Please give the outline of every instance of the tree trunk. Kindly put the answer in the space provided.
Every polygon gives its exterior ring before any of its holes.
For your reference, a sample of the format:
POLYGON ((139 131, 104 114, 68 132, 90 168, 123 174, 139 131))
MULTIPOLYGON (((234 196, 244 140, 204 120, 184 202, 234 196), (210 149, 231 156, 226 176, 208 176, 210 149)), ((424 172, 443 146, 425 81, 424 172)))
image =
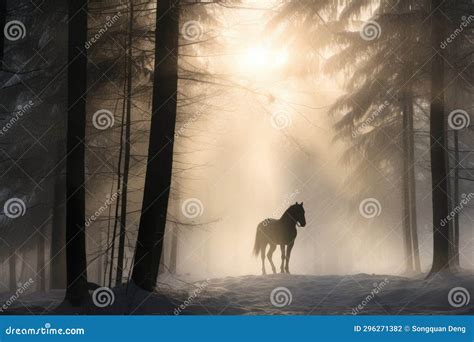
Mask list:
POLYGON ((122 281, 124 259, 127 211, 127 197, 130 162, 130 148, 131 150, 130 142, 131 116, 132 84, 132 57, 133 49, 132 45, 133 23, 133 1, 130 1, 129 23, 128 44, 128 50, 126 62, 127 92, 127 103, 126 114, 125 131, 124 172, 122 182, 122 192, 120 221, 120 230, 118 252, 117 264, 116 285, 120 285, 122 281))
MULTIPOLYGON (((452 226, 453 231, 452 232, 451 240, 452 252, 450 256, 451 263, 454 268, 458 268, 460 266, 459 253, 459 213, 454 211, 454 220, 452 226)), ((460 203, 459 188, 459 135, 457 130, 454 130, 454 167, 453 202, 457 205, 460 203)))
POLYGON ((448 194, 446 160, 445 122, 444 111, 444 64, 443 49, 439 49, 439 42, 443 40, 445 36, 445 19, 439 7, 441 6, 442 0, 431 0, 431 7, 433 11, 431 18, 431 46, 433 51, 437 51, 432 60, 431 81, 430 131, 431 157, 432 191, 433 231, 433 262, 429 277, 441 271, 449 269, 449 236, 448 227, 441 225, 442 220, 447 218, 448 212, 448 194))
POLYGON ((0 0, 0 27, 2 31, 0 37, 0 70, 3 68, 4 52, 5 35, 3 33, 3 27, 4 29, 6 23, 7 9, 7 2, 6 0, 2 0, 1 2, 0 0))
POLYGON ((45 280, 45 239, 44 232, 40 228, 37 233, 37 261, 36 284, 36 289, 41 292, 45 292, 46 288, 45 280))
POLYGON ((9 265, 9 287, 10 291, 15 292, 17 289, 16 258, 16 253, 15 249, 11 245, 9 248, 9 261, 8 259, 9 265))
POLYGON ((170 253, 170 260, 169 269, 171 274, 176 274, 177 272, 177 264, 178 244, 178 237, 179 231, 178 226, 179 225, 175 224, 175 227, 172 232, 171 248, 170 253))
MULTIPOLYGON (((50 250, 50 289, 66 289, 66 236, 64 208, 65 199, 65 187, 64 180, 61 174, 62 168, 58 166, 58 171, 55 175, 54 192, 52 219, 51 247, 50 250)), ((58 154, 59 160, 63 157, 59 154, 58 154)))
POLYGON ((411 93, 407 93, 407 98, 408 142, 408 159, 409 169, 408 178, 409 182, 410 214, 410 225, 412 248, 414 267, 415 272, 421 272, 420 258, 419 255, 418 232, 417 228, 416 191, 415 166, 415 156, 414 133, 414 121, 413 98, 411 93))
POLYGON ((410 189, 410 169, 411 165, 409 162, 410 158, 409 157, 409 114, 407 102, 407 94, 403 94, 402 101, 402 120, 403 126, 402 128, 403 132, 402 136, 403 142, 403 153, 402 157, 403 161, 403 177, 402 175, 403 183, 403 194, 402 198, 403 202, 403 214, 404 240, 406 260, 405 265, 407 273, 412 273, 414 269, 412 242, 411 212, 410 201, 411 194, 410 189))
POLYGON ((85 236, 85 175, 84 166, 85 158, 84 143, 85 135, 86 103, 85 99, 87 88, 87 62, 85 44, 87 37, 87 0, 70 0, 69 4, 68 63, 68 110, 67 133, 66 182, 66 247, 67 269, 67 284, 66 299, 74 306, 79 306, 88 295, 87 280, 86 245, 85 236))
POLYGON ((157 9, 155 37, 154 87, 153 92, 152 113, 147 167, 143 202, 133 268, 132 278, 136 284, 145 290, 152 292, 156 284, 161 255, 166 222, 172 172, 174 134, 176 119, 177 81, 178 77, 177 64, 179 29, 179 12, 178 3, 174 0, 159 0, 157 4, 157 9))

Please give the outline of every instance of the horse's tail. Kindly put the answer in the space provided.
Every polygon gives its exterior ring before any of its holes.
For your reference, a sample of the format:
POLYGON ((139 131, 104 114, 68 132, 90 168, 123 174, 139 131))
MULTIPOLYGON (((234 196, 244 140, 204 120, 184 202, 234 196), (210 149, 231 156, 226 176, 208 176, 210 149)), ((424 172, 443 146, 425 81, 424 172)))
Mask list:
POLYGON ((262 241, 263 235, 260 228, 262 228, 261 227, 260 223, 257 228, 255 241, 253 250, 253 254, 254 256, 258 256, 263 247, 262 241))

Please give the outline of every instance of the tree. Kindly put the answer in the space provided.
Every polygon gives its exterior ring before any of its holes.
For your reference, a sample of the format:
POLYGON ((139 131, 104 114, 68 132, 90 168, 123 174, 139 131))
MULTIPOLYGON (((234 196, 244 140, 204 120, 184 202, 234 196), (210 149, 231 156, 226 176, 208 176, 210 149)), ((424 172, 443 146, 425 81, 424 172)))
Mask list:
POLYGON ((176 119, 177 85, 178 75, 177 61, 179 33, 179 3, 174 0, 159 0, 157 4, 155 39, 155 51, 153 93, 149 148, 143 201, 133 267, 132 279, 139 286, 145 290, 152 292, 156 284, 162 251, 162 247, 165 228, 172 173, 173 151, 173 142, 176 119))
POLYGON ((122 184, 121 212, 119 221, 120 225, 119 243, 118 250, 116 285, 121 284, 122 280, 124 260, 127 213, 127 202, 128 186, 130 163, 131 135, 130 137, 131 123, 131 112, 132 90, 132 65, 133 49, 132 40, 134 15, 133 6, 133 1, 129 1, 129 20, 127 49, 126 72, 126 82, 127 88, 126 95, 127 97, 125 131, 124 171, 123 175, 122 184))
POLYGON ((441 271, 445 271, 449 269, 449 233, 448 228, 441 225, 442 220, 448 217, 448 186, 447 182, 448 176, 446 168, 446 151, 447 149, 445 131, 444 94, 445 93, 444 74, 445 66, 443 49, 439 50, 439 45, 445 38, 445 18, 439 8, 442 4, 442 0, 431 0, 431 8, 433 12, 431 15, 431 46, 433 51, 437 51, 432 60, 431 67, 431 93, 430 116, 430 141, 431 145, 430 149, 431 161, 432 187, 433 243, 433 258, 432 267, 428 276, 431 276, 441 271))
POLYGON ((69 0, 68 63, 67 79, 68 83, 68 103, 67 136, 66 179, 66 248, 67 282, 66 299, 74 306, 80 305, 88 294, 87 283, 87 273, 85 227, 85 147, 84 143, 85 137, 87 77, 87 52, 85 45, 87 38, 87 0, 69 0))

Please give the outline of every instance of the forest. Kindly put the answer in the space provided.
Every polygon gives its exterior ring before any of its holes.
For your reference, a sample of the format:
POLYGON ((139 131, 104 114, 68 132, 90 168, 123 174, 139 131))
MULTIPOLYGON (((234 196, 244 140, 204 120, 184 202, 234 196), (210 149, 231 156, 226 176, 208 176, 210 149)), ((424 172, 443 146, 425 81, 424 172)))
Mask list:
POLYGON ((470 124, 474 106, 474 1, 465 0, 0 0, 0 173, 3 186, 0 195, 0 314, 13 315, 68 314, 161 315, 371 315, 426 314, 463 315, 474 313, 474 124, 470 124))

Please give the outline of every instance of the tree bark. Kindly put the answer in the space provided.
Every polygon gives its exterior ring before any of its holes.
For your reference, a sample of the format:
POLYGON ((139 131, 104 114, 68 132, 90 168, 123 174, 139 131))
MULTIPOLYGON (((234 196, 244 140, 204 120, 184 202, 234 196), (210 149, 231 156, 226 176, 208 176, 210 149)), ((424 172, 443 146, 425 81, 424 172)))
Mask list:
MULTIPOLYGON (((52 219, 51 247, 50 250, 50 289, 66 289, 66 242, 65 215, 64 211, 65 195, 66 190, 64 180, 61 174, 62 168, 58 166, 58 171, 55 175, 54 192, 52 219)), ((62 156, 58 153, 58 160, 61 160, 62 156)))
MULTIPOLYGON (((453 135, 454 133, 454 169, 453 200, 456 205, 460 204, 459 185, 459 134, 457 130, 454 130, 453 135)), ((459 213, 455 212, 452 230, 453 228, 451 239, 452 245, 452 252, 450 256, 451 263, 453 267, 457 268, 460 266, 459 253, 459 213)))
POLYGON ((15 292, 17 288, 16 259, 16 253, 15 249, 11 245, 9 248, 9 261, 8 259, 9 267, 9 287, 10 291, 15 292))
POLYGON ((86 245, 85 236, 85 172, 84 168, 85 158, 84 144, 85 134, 87 78, 87 62, 85 44, 87 37, 87 0, 69 0, 68 67, 68 110, 67 133, 66 182, 66 237, 67 281, 66 299, 74 306, 79 306, 88 295, 87 280, 86 245))
POLYGON ((408 137, 408 157, 409 171, 408 178, 409 182, 410 214, 410 227, 414 268, 417 273, 421 271, 420 259, 419 255, 418 232, 417 228, 416 191, 415 166, 415 156, 414 133, 414 121, 413 98, 412 94, 408 93, 407 103, 408 137))
POLYGON ((431 270, 428 276, 431 276, 441 271, 449 270, 449 236, 448 227, 441 225, 442 220, 446 218, 448 214, 448 193, 446 161, 445 121, 444 110, 444 64, 443 49, 439 49, 439 43, 445 38, 445 19, 439 7, 441 6, 443 0, 431 0, 431 43, 432 51, 437 51, 432 60, 431 81, 430 129, 431 157, 432 191, 433 231, 433 261, 431 270))
POLYGON ((3 27, 4 29, 6 23, 7 9, 7 2, 6 0, 2 0, 1 2, 0 0, 0 27, 2 31, 0 37, 0 70, 3 68, 4 52, 5 35, 3 33, 3 27))
POLYGON ((411 200, 410 181, 410 166, 411 168, 409 153, 410 148, 409 144, 410 140, 409 133, 409 113, 407 100, 408 96, 405 92, 402 97, 402 128, 403 132, 402 136, 403 142, 403 150, 402 155, 403 163, 403 173, 402 178, 403 194, 402 198, 403 202, 403 214, 404 240, 406 259, 405 265, 407 273, 412 273, 414 269, 413 251, 412 244, 411 209, 410 204, 411 200))
POLYGON ((129 22, 128 43, 127 45, 128 49, 126 62, 127 92, 127 101, 126 114, 125 131, 124 170, 122 184, 122 188, 121 211, 119 223, 120 223, 120 228, 118 252, 117 267, 116 284, 120 285, 122 281, 124 259, 127 211, 128 184, 130 163, 130 154, 131 144, 130 146, 131 114, 132 88, 132 60, 133 48, 132 44, 133 24, 134 15, 133 8, 133 1, 129 1, 129 22))
POLYGON ((178 75, 177 64, 179 29, 179 6, 177 0, 159 0, 157 4, 157 9, 155 37, 155 61, 154 82, 149 149, 143 202, 133 268, 132 278, 136 284, 145 290, 152 292, 156 284, 162 251, 163 237, 164 237, 172 173, 173 147, 176 118, 177 85, 178 75))
POLYGON ((37 261, 36 284, 36 289, 41 292, 45 292, 46 288, 45 267, 45 239, 44 232, 40 228, 37 233, 37 261))
POLYGON ((177 264, 178 244, 178 237, 179 231, 178 226, 179 225, 175 224, 175 227, 172 232, 171 248, 170 253, 170 262, 169 269, 171 274, 176 274, 177 272, 177 264))

